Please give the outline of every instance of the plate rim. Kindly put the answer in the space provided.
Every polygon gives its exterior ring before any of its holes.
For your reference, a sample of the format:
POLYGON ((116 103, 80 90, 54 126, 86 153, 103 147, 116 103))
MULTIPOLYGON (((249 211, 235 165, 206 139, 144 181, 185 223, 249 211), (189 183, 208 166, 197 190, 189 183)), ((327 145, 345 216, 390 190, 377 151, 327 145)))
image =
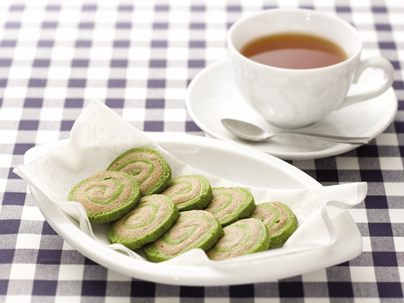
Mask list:
MULTIPOLYGON (((185 101, 187 110, 191 117, 198 126, 200 128, 211 137, 228 142, 232 142, 242 146, 246 146, 223 136, 219 136, 214 132, 205 126, 201 121, 197 113, 193 110, 191 94, 200 80, 200 79, 213 70, 219 68, 223 65, 230 64, 230 60, 226 58, 217 61, 209 65, 199 72, 192 80, 187 89, 185 101)), ((308 152, 304 152, 300 153, 296 152, 272 152, 256 148, 251 145, 251 148, 256 149, 284 160, 304 160, 317 159, 334 156, 353 150, 363 145, 346 144, 336 143, 331 147, 322 151, 308 152)), ((384 94, 389 93, 394 96, 394 107, 392 107, 389 115, 386 114, 383 118, 388 116, 388 119, 379 122, 377 130, 370 135, 369 136, 372 140, 380 134, 393 122, 398 110, 398 101, 393 88, 391 86, 384 94)))
MULTIPOLYGON (((41 193, 37 193, 30 185, 30 190, 36 203, 49 223, 58 233, 61 237, 80 253, 103 266, 128 276, 152 282, 176 285, 200 286, 234 285, 251 283, 268 282, 274 280, 260 276, 253 279, 247 280, 235 277, 233 270, 221 272, 214 268, 203 266, 185 266, 156 264, 129 258, 110 249, 86 235, 80 230, 57 208, 57 212, 50 215, 40 200, 41 193), (73 241, 77 235, 83 242, 73 241), (54 218, 61 218, 62 222, 55 222, 54 218), (93 251, 102 251, 102 255, 93 251)), ((259 154, 262 157, 279 165, 289 166, 296 171, 300 171, 307 179, 309 183, 321 187, 321 185, 311 177, 292 165, 277 158, 259 151, 253 150, 247 146, 240 149, 259 154)), ((206 141, 210 144, 217 144, 222 148, 226 148, 229 144, 223 141, 209 138, 185 135, 187 139, 196 142, 202 142, 206 141)), ((176 139, 179 145, 183 136, 174 136, 164 133, 150 135, 155 139, 157 144, 159 144, 159 137, 171 142, 176 139)), ((57 146, 67 140, 63 140, 46 144, 48 146, 35 147, 28 150, 24 158, 35 152, 40 148, 57 146)), ((352 222, 352 227, 356 228, 355 232, 360 234, 356 224, 348 212, 344 212, 344 216, 348 223, 352 222)), ((351 249, 345 258, 353 258, 361 252, 362 248, 356 247, 355 249, 351 249)), ((292 276, 301 274, 310 270, 306 268, 303 272, 292 272, 292 276)), ((270 260, 280 260, 284 258, 288 259, 289 256, 280 256, 270 260)), ((319 268, 334 264, 326 264, 319 262, 319 268)), ((231 145, 235 145, 239 148, 241 148, 233 142, 231 145)), ((282 278, 282 276, 274 278, 277 279, 282 278)), ((56 207, 56 205, 51 205, 51 207, 56 207)))

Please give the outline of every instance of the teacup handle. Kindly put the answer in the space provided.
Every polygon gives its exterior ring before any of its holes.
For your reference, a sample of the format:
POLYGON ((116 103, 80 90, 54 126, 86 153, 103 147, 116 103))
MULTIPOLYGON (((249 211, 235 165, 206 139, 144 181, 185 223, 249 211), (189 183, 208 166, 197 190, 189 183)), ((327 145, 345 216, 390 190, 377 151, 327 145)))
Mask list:
POLYGON ((370 99, 378 96, 385 92, 393 83, 394 79, 394 68, 390 62, 386 59, 382 57, 372 57, 364 60, 360 62, 356 70, 353 80, 353 84, 356 84, 364 70, 370 67, 377 67, 383 70, 387 78, 383 85, 364 93, 361 93, 347 97, 337 109, 340 109, 349 105, 370 99))

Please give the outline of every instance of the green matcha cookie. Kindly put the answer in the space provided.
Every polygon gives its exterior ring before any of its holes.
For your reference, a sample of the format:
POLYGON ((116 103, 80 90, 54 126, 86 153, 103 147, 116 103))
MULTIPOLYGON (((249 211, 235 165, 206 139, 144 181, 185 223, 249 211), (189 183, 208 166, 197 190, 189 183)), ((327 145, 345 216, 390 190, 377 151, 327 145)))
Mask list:
POLYGON ((208 251, 207 254, 210 259, 218 261, 233 258, 239 256, 267 250, 269 247, 271 239, 268 229, 261 220, 250 218, 248 219, 243 219, 229 225, 224 228, 224 236, 217 242, 215 246, 208 251))
POLYGON ((142 197, 135 208, 120 219, 111 223, 108 229, 108 236, 112 244, 113 243, 119 243, 131 249, 136 249, 142 247, 144 244, 152 242, 159 238, 174 224, 178 217, 178 209, 170 198, 163 195, 156 195, 142 197))
POLYGON ((139 186, 136 180, 128 174, 122 172, 104 171, 92 175, 86 179, 81 181, 77 185, 73 187, 68 196, 68 201, 75 201, 83 205, 87 213, 90 223, 103 223, 113 221, 119 218, 134 208, 140 199, 140 191, 139 186))
POLYGON ((287 206, 279 202, 265 202, 257 205, 255 210, 252 213, 250 217, 260 219, 267 227, 271 235, 271 243, 270 247, 273 247, 283 243, 294 233, 297 228, 298 224, 297 218, 291 209, 287 206))
POLYGON ((166 190, 161 193, 167 196, 172 199, 179 209, 180 211, 202 209, 208 205, 212 198, 212 192, 211 187, 209 182, 206 178, 202 176, 192 175, 186 175, 171 179, 171 180, 166 190))
POLYGON ((167 186, 171 178, 171 169, 170 167, 158 151, 150 148, 134 148, 117 157, 106 170, 113 171, 122 171, 127 173, 134 177, 139 183, 142 196, 144 196, 161 193, 167 186))
POLYGON ((147 259, 153 262, 159 262, 171 259, 194 248, 200 248, 206 251, 214 245, 223 234, 223 230, 220 224, 211 213, 201 210, 193 210, 181 212, 176 222, 170 230, 163 235, 164 236, 153 243, 145 244, 144 249, 147 259))
POLYGON ((235 187, 231 188, 212 188, 213 198, 205 210, 211 212, 219 221, 223 227, 244 218, 248 218, 253 210, 255 209, 255 205, 254 198, 251 192, 242 188, 235 187))

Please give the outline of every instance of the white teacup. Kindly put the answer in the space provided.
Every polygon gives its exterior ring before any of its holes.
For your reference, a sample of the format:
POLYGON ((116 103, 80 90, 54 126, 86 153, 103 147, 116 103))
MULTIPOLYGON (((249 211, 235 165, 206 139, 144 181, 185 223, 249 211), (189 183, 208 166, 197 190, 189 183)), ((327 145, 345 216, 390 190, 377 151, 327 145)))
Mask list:
POLYGON ((245 100, 270 123, 280 127, 289 128, 295 128, 307 126, 325 117, 333 111, 352 104, 373 98, 383 93, 392 85, 394 78, 394 69, 389 61, 381 57, 374 57, 363 60, 360 59, 362 44, 359 34, 350 24, 340 19, 311 10, 299 9, 270 9, 247 17, 236 22, 229 31, 227 40, 229 57, 233 76, 237 87, 245 100), (274 67, 258 63, 242 55, 240 49, 254 39, 269 35, 289 32, 309 34, 325 38, 337 44, 346 51, 348 58, 343 62, 325 67, 310 69, 288 69, 274 67), (364 93, 353 95, 348 95, 351 85, 356 83, 364 70, 370 67, 377 67, 383 69, 387 79, 380 86, 364 93))

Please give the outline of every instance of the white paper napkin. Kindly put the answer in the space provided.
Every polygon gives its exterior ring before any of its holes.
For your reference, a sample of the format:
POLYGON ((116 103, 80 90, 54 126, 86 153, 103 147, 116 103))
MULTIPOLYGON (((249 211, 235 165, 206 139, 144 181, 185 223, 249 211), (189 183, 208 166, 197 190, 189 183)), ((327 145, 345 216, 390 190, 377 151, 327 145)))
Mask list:
POLYGON ((201 249, 195 249, 169 261, 171 264, 219 266, 224 264, 248 261, 271 257, 281 254, 296 253, 308 250, 323 248, 334 243, 336 235, 331 219, 364 200, 367 192, 367 183, 354 183, 335 186, 292 190, 281 190, 251 187, 221 179, 215 176, 196 169, 178 160, 98 100, 93 100, 74 123, 69 141, 65 144, 54 149, 32 162, 16 167, 13 171, 29 183, 33 188, 45 194, 67 214, 79 222, 80 229, 95 240, 115 250, 126 253, 130 257, 146 261, 141 250, 132 251, 119 244, 111 245, 108 241, 106 230, 106 224, 93 225, 89 222, 85 211, 81 204, 67 201, 68 194, 73 186, 94 173, 105 170, 118 155, 132 148, 139 147, 147 147, 159 150, 172 169, 173 177, 183 175, 195 174, 207 177, 213 187, 224 187, 237 186, 246 188, 253 193, 256 203, 271 201, 278 201, 288 205, 295 213, 299 222, 299 228, 281 248, 273 249, 263 252, 219 262, 209 260, 201 249))

